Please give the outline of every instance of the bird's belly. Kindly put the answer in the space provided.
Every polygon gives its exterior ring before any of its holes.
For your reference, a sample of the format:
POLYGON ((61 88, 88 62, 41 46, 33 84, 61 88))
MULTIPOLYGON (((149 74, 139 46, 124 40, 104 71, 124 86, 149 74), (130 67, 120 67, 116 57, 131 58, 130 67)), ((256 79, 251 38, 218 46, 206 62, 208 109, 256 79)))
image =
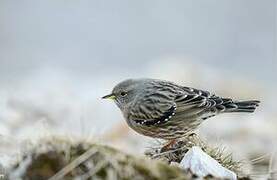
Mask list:
POLYGON ((153 125, 149 126, 136 124, 135 122, 130 122, 128 123, 130 127, 140 134, 154 138, 159 138, 168 140, 180 138, 190 134, 199 126, 202 121, 199 119, 194 118, 188 119, 189 118, 183 119, 177 119, 172 118, 171 120, 165 123, 157 125, 153 125))

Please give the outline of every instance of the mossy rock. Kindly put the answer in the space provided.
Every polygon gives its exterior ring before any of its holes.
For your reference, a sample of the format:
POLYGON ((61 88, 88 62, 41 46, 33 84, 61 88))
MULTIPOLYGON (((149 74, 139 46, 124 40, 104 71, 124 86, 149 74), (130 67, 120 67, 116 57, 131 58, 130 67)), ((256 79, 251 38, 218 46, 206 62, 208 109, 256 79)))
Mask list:
MULTIPOLYGON (((52 180, 61 179, 65 180, 70 179, 97 179, 112 180, 116 179, 131 180, 168 180, 172 179, 176 180, 197 179, 197 176, 193 175, 189 170, 184 170, 160 160, 156 160, 127 154, 108 146, 80 140, 76 141, 60 138, 55 138, 50 138, 44 139, 30 148, 26 149, 22 155, 22 159, 11 167, 8 173, 10 179, 37 180, 37 179, 41 180, 48 179, 52 180)), ((216 177, 208 176, 203 179, 217 179, 216 177)))
POLYGON ((27 151, 22 155, 22 159, 10 169, 9 174, 10 179, 42 180, 51 178, 54 179, 71 179, 75 178, 84 179, 107 179, 142 180, 147 179, 151 180, 166 179, 191 179, 192 175, 175 166, 171 166, 163 162, 156 160, 152 160, 140 157, 135 157, 131 155, 123 153, 120 151, 104 145, 84 142, 74 142, 63 139, 51 138, 53 139, 44 140, 27 151))
POLYGON ((173 162, 180 163, 183 158, 190 148, 194 146, 196 146, 200 147, 203 151, 214 159, 218 161, 222 166, 236 173, 237 174, 243 174, 242 170, 241 169, 242 163, 239 161, 234 160, 231 153, 226 153, 223 147, 211 147, 205 143, 200 139, 198 135, 194 134, 193 134, 189 136, 178 140, 173 146, 165 151, 161 152, 161 151, 163 144, 160 142, 152 147, 149 148, 144 154, 152 159, 156 159, 171 163, 173 162))

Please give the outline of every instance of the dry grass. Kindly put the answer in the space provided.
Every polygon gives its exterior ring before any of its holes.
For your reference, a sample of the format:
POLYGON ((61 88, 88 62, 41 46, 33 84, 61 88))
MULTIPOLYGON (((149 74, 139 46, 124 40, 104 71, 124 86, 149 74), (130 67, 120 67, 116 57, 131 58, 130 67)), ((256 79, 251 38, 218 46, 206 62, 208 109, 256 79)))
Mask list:
POLYGON ((86 179, 107 179, 111 180, 118 179, 148 179, 152 180, 161 179, 191 179, 193 174, 184 171, 177 167, 171 166, 163 162, 136 157, 126 154, 107 146, 79 141, 80 142, 74 142, 64 139, 52 138, 50 139, 41 141, 23 155, 21 160, 10 169, 9 175, 11 179, 16 179, 20 178, 25 179, 49 179, 53 180, 60 179, 71 179, 75 178, 86 179), (25 163, 22 169, 22 163, 27 161, 32 160, 28 163, 25 163))
MULTIPOLYGON (((231 154, 226 154, 222 148, 213 148, 209 147, 196 136, 190 136, 190 137, 179 142, 171 149, 165 152, 159 152, 162 144, 160 143, 155 147, 151 147, 149 151, 145 153, 153 159, 148 159, 141 157, 127 154, 110 147, 80 140, 70 140, 67 138, 61 138, 53 137, 41 140, 25 151, 22 155, 22 159, 17 162, 9 171, 10 179, 48 179, 52 180, 63 179, 72 179, 76 178, 83 179, 105 179, 109 180, 124 179, 124 180, 135 179, 142 180, 147 179, 151 180, 166 179, 196 179, 197 177, 188 170, 183 170, 178 167, 168 164, 168 162, 179 162, 191 146, 198 146, 224 166, 229 169, 237 173, 240 172, 241 163, 233 160, 231 154)), ((203 179, 217 179, 214 177, 208 176, 203 179)), ((250 179, 248 178, 240 178, 243 179, 250 179)))
POLYGON ((173 146, 173 147, 164 152, 160 152, 163 145, 163 143, 157 141, 157 145, 153 145, 155 146, 149 148, 145 153, 145 154, 153 159, 157 159, 165 161, 169 163, 174 162, 175 162, 179 163, 190 148, 194 146, 199 146, 205 152, 220 163, 220 164, 228 169, 233 171, 237 174, 242 174, 241 168, 242 164, 240 161, 237 161, 232 158, 232 154, 230 153, 226 153, 225 149, 221 147, 211 147, 209 146, 205 143, 195 134, 192 135, 187 137, 180 140, 176 143, 173 146))

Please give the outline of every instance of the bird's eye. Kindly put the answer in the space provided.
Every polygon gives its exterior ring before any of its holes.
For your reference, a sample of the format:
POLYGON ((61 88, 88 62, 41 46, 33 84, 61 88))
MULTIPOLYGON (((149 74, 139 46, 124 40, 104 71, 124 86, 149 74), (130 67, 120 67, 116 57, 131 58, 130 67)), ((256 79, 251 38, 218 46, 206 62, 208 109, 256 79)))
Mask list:
POLYGON ((119 94, 123 97, 127 95, 127 93, 126 92, 122 92, 119 94))

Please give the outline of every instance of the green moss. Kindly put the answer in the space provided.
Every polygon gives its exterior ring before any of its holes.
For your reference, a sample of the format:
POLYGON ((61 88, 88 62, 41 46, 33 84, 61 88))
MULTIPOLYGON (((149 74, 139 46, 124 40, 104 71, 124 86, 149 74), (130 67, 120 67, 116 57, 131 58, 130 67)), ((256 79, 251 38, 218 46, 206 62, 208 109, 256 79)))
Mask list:
MULTIPOLYGON (((79 177, 95 179, 114 179, 131 180, 135 179, 142 180, 165 180, 169 179, 182 180, 197 178, 189 171, 184 171, 178 167, 169 165, 168 162, 178 162, 190 148, 195 145, 202 147, 203 150, 220 162, 224 166, 228 168, 237 170, 236 161, 233 160, 231 155, 227 155, 218 148, 211 148, 205 145, 202 141, 193 139, 188 139, 181 143, 176 147, 168 152, 159 153, 156 149, 151 149, 152 151, 149 156, 156 159, 151 159, 129 155, 111 147, 80 140, 74 141, 63 138, 52 137, 52 138, 43 139, 36 144, 31 148, 26 150, 24 154, 22 154, 22 160, 15 164, 9 173, 11 175, 18 169, 23 161, 29 157, 31 157, 31 163, 26 167, 26 171, 17 178, 28 179, 38 179, 42 180, 47 179, 53 176, 65 167, 69 169, 59 178, 65 180, 79 177), (79 160, 88 152, 92 152, 78 163, 76 160, 79 160)), ((205 179, 216 179, 210 176, 205 179)))
POLYGON ((89 177, 93 179, 109 179, 113 178, 130 180, 135 179, 147 179, 151 180, 166 179, 174 179, 179 178, 184 179, 188 179, 188 175, 178 168, 159 161, 135 157, 121 152, 111 147, 97 144, 80 141, 73 142, 62 138, 51 138, 42 140, 32 148, 27 150, 22 156, 23 161, 16 163, 10 172, 10 176, 28 156, 32 158, 31 164, 26 167, 26 171, 18 178, 29 179, 40 179, 42 180, 50 178, 63 168, 73 166, 62 177, 62 179, 71 179, 74 177, 89 177), (77 160, 87 152, 92 150, 94 153, 84 159, 78 164, 74 164, 76 159, 77 160))
POLYGON ((224 148, 216 147, 211 147, 209 146, 205 143, 195 134, 192 135, 181 139, 170 148, 165 151, 161 152, 161 149, 163 149, 163 143, 158 142, 160 143, 154 147, 157 147, 155 148, 151 148, 144 153, 151 158, 160 160, 164 161, 168 163, 175 162, 179 163, 190 148, 194 146, 198 146, 199 147, 205 152, 220 163, 223 166, 233 171, 237 174, 241 174, 241 162, 237 161, 236 161, 232 158, 232 154, 228 153, 225 152, 224 148))

